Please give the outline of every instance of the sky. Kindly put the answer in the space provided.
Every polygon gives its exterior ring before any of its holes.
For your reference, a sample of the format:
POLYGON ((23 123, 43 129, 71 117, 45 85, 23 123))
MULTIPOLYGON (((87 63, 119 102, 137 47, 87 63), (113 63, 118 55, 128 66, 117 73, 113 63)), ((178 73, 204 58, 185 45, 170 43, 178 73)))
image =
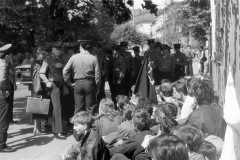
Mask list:
MULTIPOLYGON (((167 5, 172 1, 179 2, 184 0, 152 0, 153 3, 158 5, 158 8, 163 8, 167 5)), ((144 0, 134 0, 134 7, 135 9, 142 8, 141 4, 144 4, 144 0)))

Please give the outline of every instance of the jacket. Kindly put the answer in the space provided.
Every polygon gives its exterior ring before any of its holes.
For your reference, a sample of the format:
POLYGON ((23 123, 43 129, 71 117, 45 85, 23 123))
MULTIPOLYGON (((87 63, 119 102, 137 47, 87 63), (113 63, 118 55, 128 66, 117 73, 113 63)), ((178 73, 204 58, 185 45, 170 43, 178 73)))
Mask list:
POLYGON ((110 158, 110 154, 102 139, 97 130, 91 129, 90 129, 88 133, 81 139, 77 145, 74 145, 69 149, 68 154, 71 157, 68 159, 81 160, 109 160, 110 158))

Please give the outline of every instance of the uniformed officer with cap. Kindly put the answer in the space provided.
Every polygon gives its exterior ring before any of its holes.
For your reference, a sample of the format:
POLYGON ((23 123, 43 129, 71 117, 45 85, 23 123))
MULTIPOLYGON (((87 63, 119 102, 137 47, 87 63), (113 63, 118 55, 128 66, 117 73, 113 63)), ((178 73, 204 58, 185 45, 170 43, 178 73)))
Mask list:
POLYGON ((7 131, 9 127, 10 120, 9 117, 10 117, 9 113, 9 99, 11 87, 10 85, 9 74, 9 67, 6 61, 5 62, 6 51, 12 46, 11 44, 7 44, 0 48, 0 152, 11 152, 16 151, 10 147, 6 145, 7 139, 7 131))
POLYGON ((132 53, 127 51, 128 46, 128 42, 124 41, 122 41, 121 43, 120 41, 120 46, 121 50, 120 51, 124 58, 125 58, 125 59, 124 63, 125 61, 126 71, 124 81, 128 82, 127 83, 127 86, 128 92, 127 96, 131 96, 131 88, 134 83, 134 75, 135 77, 134 68, 135 68, 134 65, 133 58, 131 54, 132 53))
POLYGON ((113 68, 112 73, 113 71, 112 78, 112 99, 115 103, 117 95, 124 95, 128 96, 129 92, 128 83, 130 83, 126 81, 126 71, 127 69, 126 64, 126 60, 125 56, 124 56, 120 46, 116 45, 115 44, 112 48, 113 56, 113 68))
POLYGON ((180 78, 185 76, 185 67, 187 63, 187 58, 185 54, 180 51, 181 45, 179 44, 174 44, 174 48, 175 52, 174 56, 176 60, 176 67, 174 73, 175 73, 175 77, 174 80, 176 81, 180 79, 180 78))
POLYGON ((175 67, 176 63, 175 65, 175 59, 170 53, 170 51, 171 47, 170 47, 166 44, 162 44, 161 46, 162 54, 160 54, 159 59, 157 65, 159 70, 158 81, 162 82, 160 81, 163 79, 168 79, 169 81, 173 81, 175 67))
POLYGON ((48 89, 50 92, 51 100, 53 108, 52 121, 52 130, 55 138, 60 139, 66 139, 66 137, 61 133, 63 133, 62 120, 62 103, 63 105, 62 99, 63 101, 64 82, 62 72, 62 70, 64 66, 64 61, 62 57, 61 58, 62 52, 62 43, 60 42, 54 42, 49 44, 52 46, 52 54, 47 57, 43 62, 41 67, 39 71, 39 75, 40 77, 46 85, 48 89))
POLYGON ((135 75, 134 73, 134 84, 135 84, 139 73, 141 68, 144 57, 139 55, 140 53, 140 47, 138 46, 134 46, 133 49, 135 56, 133 59, 134 61, 134 66, 135 66, 134 71, 135 75))
POLYGON ((91 114, 94 115, 96 110, 97 104, 97 93, 99 92, 101 81, 101 77, 100 69, 97 57, 91 54, 91 50, 93 42, 94 41, 86 40, 79 40, 79 53, 72 56, 64 68, 63 71, 64 80, 66 81, 68 85, 72 86, 74 88, 74 92, 75 110, 74 114, 76 114, 81 111, 87 111, 91 114), (74 83, 70 82, 69 79, 71 73, 73 73, 74 81, 74 83))

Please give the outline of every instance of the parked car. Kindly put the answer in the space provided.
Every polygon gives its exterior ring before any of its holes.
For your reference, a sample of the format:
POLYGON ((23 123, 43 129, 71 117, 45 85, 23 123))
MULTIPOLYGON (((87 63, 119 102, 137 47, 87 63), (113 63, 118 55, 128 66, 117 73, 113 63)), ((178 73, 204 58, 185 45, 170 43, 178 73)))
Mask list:
POLYGON ((32 81, 31 68, 31 64, 28 64, 24 65, 16 66, 15 68, 17 76, 18 77, 20 78, 20 83, 24 85, 28 85, 28 89, 31 90, 32 86, 32 81))

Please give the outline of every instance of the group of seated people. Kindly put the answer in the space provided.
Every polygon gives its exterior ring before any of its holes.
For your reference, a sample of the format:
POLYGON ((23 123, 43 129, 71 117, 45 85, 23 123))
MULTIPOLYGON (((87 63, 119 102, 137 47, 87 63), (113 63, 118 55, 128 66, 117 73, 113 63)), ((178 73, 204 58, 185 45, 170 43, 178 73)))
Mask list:
POLYGON ((213 83, 210 78, 202 76, 200 77, 185 77, 173 83, 163 80, 160 86, 156 86, 156 90, 158 99, 158 104, 154 104, 140 93, 131 98, 120 95, 116 98, 117 102, 115 106, 111 99, 107 98, 102 99, 99 105, 99 114, 94 117, 84 111, 78 113, 71 118, 71 121, 74 125, 74 137, 78 142, 70 148, 68 152, 61 157, 65 160, 216 160, 220 157, 223 144, 223 136, 225 123, 223 119, 223 115, 222 108, 217 105, 217 99, 213 87, 213 83))

